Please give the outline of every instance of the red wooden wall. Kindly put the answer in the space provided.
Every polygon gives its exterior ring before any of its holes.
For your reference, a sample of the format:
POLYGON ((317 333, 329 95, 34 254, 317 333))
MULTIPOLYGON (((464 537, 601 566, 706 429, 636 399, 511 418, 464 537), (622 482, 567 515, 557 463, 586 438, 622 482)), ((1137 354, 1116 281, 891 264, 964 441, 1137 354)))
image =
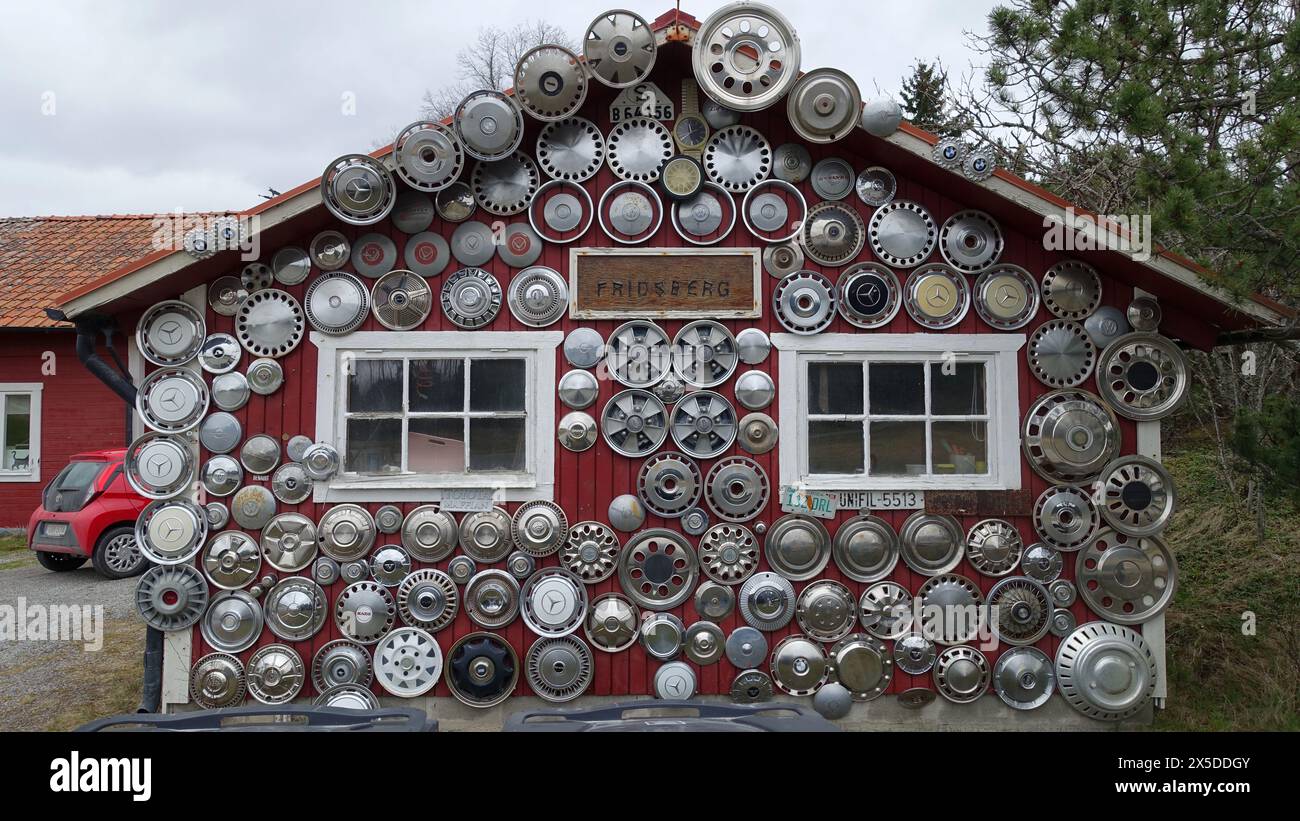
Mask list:
MULTIPOLYGON (((604 521, 612 497, 635 491, 635 477, 642 461, 613 453, 601 438, 588 452, 574 453, 556 445, 557 497, 571 523, 591 519, 604 521)), ((246 435, 262 432, 278 435, 283 443, 296 434, 314 435, 317 349, 306 340, 282 361, 286 385, 269 397, 253 395, 246 407, 237 412, 246 435)), ((616 655, 595 651, 595 679, 588 694, 641 695, 652 693, 653 674, 659 665, 637 645, 616 655)), ((1064 255, 1043 250, 1041 237, 1010 232, 1004 227, 1005 249, 1000 261, 1020 265, 1038 277, 1064 255)), ((951 200, 946 193, 899 178, 897 198, 920 202, 938 222, 975 204, 951 200)), ((814 162, 830 155, 846 158, 856 170, 881 163, 871 152, 871 141, 861 132, 839 144, 810 147, 814 162)), ((784 103, 772 109, 744 116, 742 122, 762 132, 773 147, 799 139, 786 122, 784 103)), ((668 95, 678 98, 682 73, 689 70, 685 48, 662 49, 653 78, 668 95)), ((777 280, 763 274, 763 317, 723 323, 734 333, 756 326, 769 334, 784 331, 771 312, 771 291, 777 280)), ((726 693, 737 670, 724 660, 697 669, 701 693, 726 693)), ((746 526, 773 522, 782 515, 775 493, 779 482, 778 449, 753 457, 767 472, 774 493, 765 512, 746 526)), ((594 83, 582 114, 609 133, 608 109, 616 91, 594 83)), ((1031 375, 1022 353, 1019 380, 1021 418, 1034 399, 1049 390, 1031 375)), ((1133 296, 1133 290, 1102 272, 1103 304, 1124 309, 1133 296)), ((313 639, 295 645, 309 668, 314 653, 327 642, 342 637, 331 619, 313 639)), ((391 236, 397 245, 399 264, 407 237, 387 223, 357 229, 340 223, 332 225, 351 239, 374 230, 391 236)), ((479 629, 461 610, 454 624, 435 635, 445 652, 457 638, 479 629)), ((501 631, 521 658, 536 638, 518 619, 501 631)), ((567 275, 568 246, 547 246, 536 264, 549 266, 567 275)), ((719 247, 762 246, 739 221, 719 247)), ((546 331, 591 326, 607 337, 620 321, 579 322, 566 317, 546 331)), ((897 671, 889 692, 933 686, 929 675, 912 677, 897 671)), ((915 594, 927 577, 914 574, 900 561, 891 578, 915 594)), ((656 237, 643 245, 674 247, 685 245, 666 218, 656 237)), ((971 311, 950 333, 997 333, 971 311)), ((529 331, 503 306, 500 315, 484 331, 529 331)), ((1022 483, 1034 498, 1049 486, 1022 461, 1022 483)), ((923 332, 903 310, 881 333, 923 332)), ((586 185, 594 201, 616 178, 606 167, 586 185)), ((1027 546, 1037 541, 1029 511, 1012 519, 1027 546)), ((516 271, 497 258, 483 266, 499 279, 504 290, 516 271)), ((964 560, 954 571, 973 579, 985 594, 997 580, 980 575, 964 560)), ((597 418, 606 401, 625 386, 604 380, 597 403, 587 411, 597 418)), ((615 246, 595 224, 574 246, 615 246)), ((821 576, 842 582, 859 597, 867 585, 844 578, 832 561, 821 576)), ((421 330, 456 330, 436 306, 421 330)), ((308 503, 292 507, 280 505, 280 513, 293 509, 317 520, 329 506, 308 503)), ((1134 453, 1136 440, 1134 423, 1122 419, 1123 453, 1134 453)), ((208 331, 233 331, 233 319, 207 312, 208 331)), ((588 588, 589 598, 621 590, 616 576, 588 588)), ((530 118, 522 149, 531 153, 542 124, 530 118)), ((673 611, 688 625, 699 619, 690 600, 673 611)), ((678 521, 649 516, 644 526, 679 530, 678 521)), ((195 628, 193 660, 212 651, 195 628)), ((265 630, 257 645, 239 655, 246 661, 259 646, 281 641, 265 630)), ((837 318, 827 332, 866 333, 837 318)), ((852 195, 846 200, 868 221, 873 210, 852 195)), ((737 610, 720 625, 727 633, 744 624, 737 610)), ((1072 607, 1079 623, 1096 619, 1080 601, 1072 607)), ((1017 332, 1027 335, 1052 316, 1043 308, 1030 326, 1017 332)), ((1060 640, 1049 635, 1037 645, 1052 657, 1060 640)), ((436 219, 430 228, 449 238, 456 226, 436 219)), ((442 276, 430 280, 435 292, 458 266, 454 259, 442 276)), ((315 224, 292 243, 305 248, 319 228, 315 224)), ((898 530, 909 512, 881 513, 898 530)), ((775 351, 759 368, 778 378, 775 351)), ((793 620, 788 627, 769 636, 770 645, 799 628, 793 620)), ((820 199, 806 182, 799 186, 810 206, 820 199)), ((809 260, 806 266, 837 279, 842 268, 824 269, 809 260)), ((685 323, 681 320, 660 323, 671 337, 685 323)), ((285 288, 301 301, 309 281, 285 288)), ((716 389, 734 402, 733 379, 716 389)), ((347 584, 339 580, 327 590, 331 602, 347 584)), ((1066 554, 1064 578, 1073 578, 1073 554, 1066 554)), ((371 317, 359 330, 386 330, 371 317)), ((557 375, 571 369, 557 350, 557 375)), ((552 393, 557 420, 568 411, 552 393)), ((846 511, 827 526, 832 531, 853 513, 846 511)), ((472 218, 491 224, 496 218, 479 211, 472 218)), ((531 694, 522 675, 516 695, 531 694)), ((968 528, 982 517, 962 517, 962 528, 968 528)), ((441 681, 431 695, 451 695, 441 681)), ((539 567, 558 564, 554 556, 539 560, 539 567)), ((873 260, 869 247, 855 261, 873 260)), ((699 467, 706 474, 715 460, 704 460, 699 467)), ((746 454, 735 445, 724 456, 746 454)), ((262 259, 269 260, 276 248, 266 248, 262 259)), ((523 213, 505 222, 527 222, 523 213)), ((1002 649, 986 655, 992 665, 1002 649)), ((777 418, 777 402, 765 411, 777 418)), ((400 505, 406 512, 418 506, 418 502, 400 505)), ((302 697, 315 695, 309 682, 302 697)), ((366 504, 373 514, 383 503, 366 504)), ((793 429, 783 428, 781 436, 796 435, 793 429)), ((661 450, 676 449, 670 438, 661 450)), ((1092 378, 1082 388, 1096 391, 1092 378)), ((937 249, 930 261, 943 261, 937 249)), ((900 283, 910 272, 898 271, 900 283)), ((433 565, 444 570, 448 559, 433 565)), ((619 534, 625 543, 632 534, 619 534)))
MULTIPOLYGON (((77 359, 74 332, 60 330, 47 332, 31 331, 0 331, 0 383, 40 383, 44 385, 41 397, 41 417, 40 480, 35 482, 0 482, 0 528, 26 527, 31 514, 40 503, 43 489, 69 461, 72 456, 86 451, 122 448, 127 444, 126 413, 120 399, 86 370, 77 359), (46 351, 54 354, 55 374, 42 373, 46 351)), ((126 352, 119 338, 119 353, 125 361, 126 352)), ((111 361, 105 348, 100 350, 106 361, 111 361)))

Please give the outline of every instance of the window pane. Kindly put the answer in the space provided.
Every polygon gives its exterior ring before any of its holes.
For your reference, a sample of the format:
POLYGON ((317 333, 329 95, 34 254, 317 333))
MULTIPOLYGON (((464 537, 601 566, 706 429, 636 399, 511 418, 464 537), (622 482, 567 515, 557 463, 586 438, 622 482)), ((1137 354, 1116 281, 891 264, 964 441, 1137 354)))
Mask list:
POLYGON ((470 471, 523 471, 526 467, 526 420, 521 418, 491 419, 470 419, 470 471))
POLYGON ((4 436, 4 452, 0 461, 0 468, 7 470, 31 470, 30 421, 31 399, 29 395, 9 395, 5 397, 4 436))
POLYGON ((873 363, 868 366, 870 414, 874 415, 921 415, 925 414, 924 389, 924 365, 920 363, 873 363))
POLYGON ((926 469, 925 422, 902 422, 892 421, 888 422, 872 422, 870 427, 871 457, 870 470, 873 475, 902 476, 925 475, 926 469))
POLYGON ((988 474, 987 428, 985 422, 957 422, 936 422, 932 424, 934 472, 946 474, 988 474))
POLYGON ((353 373, 348 380, 348 412, 397 412, 401 410, 403 361, 387 359, 383 360, 354 360, 353 373))
POLYGON ((865 462, 863 455, 864 446, 862 424, 858 422, 820 421, 810 421, 808 438, 809 472, 813 474, 863 474, 865 462))
POLYGON ((477 359, 470 362, 470 411, 521 411, 525 409, 526 360, 521 359, 477 359))
POLYGON ((460 412, 464 410, 464 359, 422 359, 409 361, 409 409, 414 412, 460 412))
POLYGON ((951 375, 945 375, 941 364, 931 363, 932 415, 981 415, 985 413, 985 401, 986 395, 984 363, 957 363, 951 375))
POLYGON ((376 474, 401 472, 401 451, 400 442, 402 423, 396 419, 349 419, 347 425, 347 445, 344 464, 345 470, 351 472, 376 474))
POLYGON ((863 376, 861 362, 811 362, 808 366, 808 405, 810 414, 863 414, 863 376))
POLYGON ((408 424, 408 470, 418 473, 465 473, 464 418, 448 418, 443 419, 411 419, 408 424))

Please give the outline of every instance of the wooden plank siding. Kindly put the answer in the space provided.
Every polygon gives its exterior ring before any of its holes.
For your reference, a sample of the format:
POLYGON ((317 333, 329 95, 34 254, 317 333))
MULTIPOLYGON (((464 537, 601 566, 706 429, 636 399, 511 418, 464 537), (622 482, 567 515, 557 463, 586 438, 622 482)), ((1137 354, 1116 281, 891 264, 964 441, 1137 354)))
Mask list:
MULTIPOLYGON (((591 450, 576 454, 556 445, 556 499, 572 522, 591 519, 605 521, 608 504, 618 494, 633 492, 636 473, 642 461, 615 454, 601 438, 591 450)), ((255 396, 236 414, 248 435, 264 432, 277 436, 283 444, 296 434, 314 436, 316 348, 305 339, 299 347, 281 360, 287 378, 284 387, 270 397, 255 396)), ((660 663, 648 658, 639 645, 618 654, 595 652, 595 674, 590 695, 644 695, 652 692, 652 678, 660 663)), ((1005 248, 1000 261, 1020 265, 1037 277, 1067 255, 1043 250, 1040 236, 1004 230, 1005 248)), ((947 193, 900 177, 897 198, 917 201, 927 208, 939 224, 954 213, 980 204, 950 199, 947 193)), ((786 122, 784 103, 772 109, 744 116, 742 121, 763 133, 773 147, 798 138, 786 122)), ((774 278, 763 274, 762 318, 723 322, 733 333, 754 326, 770 334, 784 331, 770 310, 774 278)), ((724 659, 714 665, 698 669, 701 693, 726 693, 737 670, 724 659)), ((775 495, 780 478, 775 450, 752 458, 765 469, 774 491, 765 512, 746 526, 774 522, 782 515, 775 495)), ((608 107, 615 91, 594 83, 582 114, 609 132, 608 107)), ((844 157, 858 170, 882 162, 872 153, 854 153, 844 145, 809 146, 814 162, 829 156, 844 157)), ((675 98, 688 62, 663 55, 653 79, 675 98)), ((1033 377, 1020 354, 1018 405, 1021 417, 1035 398, 1050 390, 1033 377)), ((1133 288, 1102 271, 1103 304, 1123 309, 1133 296, 1133 288)), ((342 637, 333 621, 332 616, 317 636, 295 645, 309 669, 315 653, 328 642, 342 637)), ((375 230, 395 241, 400 262, 407 238, 387 221, 372 227, 333 226, 352 239, 375 230)), ((435 635, 445 652, 456 639, 476 630, 462 608, 453 624, 435 635)), ((538 262, 568 275, 569 245, 546 245, 538 262)), ((575 321, 566 315, 548 331, 593 327, 607 338, 619 320, 575 321)), ((502 631, 522 659, 534 637, 518 619, 502 631)), ((661 228, 646 247, 684 247, 666 215, 661 228)), ((1036 475, 1022 459, 1022 485, 1032 502, 1050 484, 1036 475)), ((950 333, 977 334, 1000 333, 982 322, 973 309, 950 333)), ((891 578, 914 594, 927 578, 912 572, 900 561, 891 578)), ((718 247, 745 247, 759 244, 738 219, 734 229, 718 247)), ((914 687, 933 687, 929 675, 912 677, 896 670, 890 693, 914 687)), ((1038 541, 1027 508, 1010 519, 1027 545, 1038 541)), ((924 331, 902 310, 881 333, 920 333, 924 331)), ((529 331, 504 306, 498 318, 483 330, 529 331)), ((970 577, 986 595, 996 580, 977 573, 964 558, 954 572, 970 577)), ((496 257, 482 267, 498 277, 504 290, 517 271, 496 257)), ((868 585, 845 578, 832 561, 820 577, 841 581, 858 597, 868 585)), ((329 506, 310 502, 295 506, 280 505, 280 512, 297 511, 317 521, 329 506)), ((617 181, 607 166, 587 186, 595 202, 604 188, 617 181)), ((595 224, 575 246, 615 247, 595 224)), ((422 331, 455 330, 436 304, 422 331)), ((599 398, 590 411, 596 418, 608 399, 624 386, 602 380, 599 398)), ((208 332, 233 331, 234 319, 207 311, 208 332)), ((589 598, 621 590, 616 576, 588 588, 589 598)), ((1122 419, 1123 453, 1135 453, 1135 425, 1122 419)), ((529 118, 523 148, 531 153, 542 124, 529 118)), ((699 619, 690 600, 672 611, 688 624, 699 619)), ((193 632, 194 660, 211 651, 197 628, 193 632)), ((880 513, 897 531, 909 514, 906 510, 880 513)), ((246 661, 256 649, 279 640, 265 630, 256 645, 239 656, 246 661)), ((644 526, 678 529, 678 522, 649 515, 644 526)), ((728 633, 744 624, 737 609, 719 625, 728 633)), ((1072 608, 1079 623, 1097 619, 1080 600, 1072 608)), ((827 332, 865 333, 837 317, 827 332)), ((778 380, 776 352, 757 368, 778 380)), ((1015 332, 1027 335, 1052 316, 1044 307, 1029 327, 1015 332)), ((449 239, 456 226, 436 218, 431 228, 449 239)), ((1036 645, 1052 657, 1060 640, 1049 635, 1036 645)), ((312 226, 289 243, 306 248, 318 227, 312 226)), ((853 195, 846 200, 868 221, 873 211, 853 195)), ((795 622, 768 637, 771 644, 799 630, 795 622)), ((301 301, 316 270, 302 285, 283 287, 301 301)), ((843 268, 823 268, 809 260, 805 266, 837 279, 843 268)), ((458 266, 454 259, 442 276, 430 280, 435 292, 458 266)), ((681 319, 660 323, 671 337, 686 323, 681 319)), ((807 182, 798 186, 810 205, 820 200, 807 182)), ((331 604, 347 583, 340 580, 326 590, 331 604)), ((715 389, 734 402, 734 379, 715 389)), ((1074 578, 1073 554, 1066 554, 1064 578, 1074 578)), ((853 513, 843 511, 828 526, 832 532, 853 513)), ((371 316, 359 330, 386 330, 371 316)), ((568 411, 551 392, 557 420, 568 411)), ((571 369, 557 350, 557 375, 571 369)), ((963 516, 960 525, 968 530, 980 517, 963 516)), ((531 694, 522 674, 516 695, 531 694)), ((441 681, 429 695, 451 695, 441 681)), ((734 444, 723 456, 748 455, 734 444)), ((539 567, 559 564, 553 556, 538 561, 539 567)), ((782 436, 797 435, 780 418, 782 436)), ((705 474, 716 460, 703 460, 699 466, 705 474)), ((300 697, 309 698, 315 693, 309 682, 300 697)), ((870 249, 864 249, 857 261, 872 260, 870 249)), ((479 212, 473 217, 490 223, 496 219, 479 212)), ((419 505, 413 502, 399 505, 406 513, 419 505)), ((377 545, 399 539, 380 535, 377 545)), ((526 223, 525 214, 505 220, 526 223)), ((1096 392, 1093 379, 1081 387, 1096 392)), ((777 402, 765 411, 777 417, 777 402)), ((373 512, 382 505, 378 502, 364 505, 373 512)), ((943 261, 937 248, 930 261, 943 261)), ((1001 649, 988 655, 992 665, 1001 649)), ((265 260, 278 249, 266 248, 265 260)), ((447 559, 432 566, 446 569, 447 559)), ((675 449, 670 439, 662 449, 675 449)), ((901 282, 909 271, 898 271, 901 282)))

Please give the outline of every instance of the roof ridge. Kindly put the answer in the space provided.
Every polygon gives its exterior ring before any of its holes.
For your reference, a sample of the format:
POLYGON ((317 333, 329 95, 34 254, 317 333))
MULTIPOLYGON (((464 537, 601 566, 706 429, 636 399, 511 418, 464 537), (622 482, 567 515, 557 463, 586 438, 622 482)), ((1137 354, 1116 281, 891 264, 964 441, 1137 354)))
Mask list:
MULTIPOLYGON (((80 222, 136 220, 155 219, 160 217, 169 218, 177 216, 178 211, 166 212, 127 214, 75 215, 51 215, 0 217, 0 222, 80 222)), ((234 211, 180 211, 181 216, 237 216, 242 212, 234 211)))

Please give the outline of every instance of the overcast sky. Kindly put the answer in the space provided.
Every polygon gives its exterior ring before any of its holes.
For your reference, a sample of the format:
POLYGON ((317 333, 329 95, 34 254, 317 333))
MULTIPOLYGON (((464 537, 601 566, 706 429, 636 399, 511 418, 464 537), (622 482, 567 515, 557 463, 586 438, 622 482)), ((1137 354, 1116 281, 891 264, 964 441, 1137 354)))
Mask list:
MULTIPOLYGON (((455 81, 456 50, 483 25, 507 26, 543 15, 578 39, 605 4, 599 1, 477 0, 461 4, 408 0, 365 3, 336 0, 226 0, 220 3, 131 1, 0 0, 0 180, 0 216, 125 213, 241 209, 254 205, 269 185, 283 191, 319 175, 327 162, 340 154, 370 150, 389 141, 396 129, 416 119, 424 91, 455 81), (355 116, 342 114, 344 93, 355 95, 355 116)), ((893 0, 889 2, 805 0, 777 3, 795 27, 803 45, 803 68, 831 65, 852 74, 869 98, 878 89, 893 94, 914 59, 940 57, 955 76, 967 71, 971 58, 963 32, 982 31, 993 0, 893 0)), ((669 0, 618 0, 613 7, 629 8, 651 20, 673 5, 669 0)), ((723 3, 718 0, 686 0, 682 8, 702 19, 723 3)))

